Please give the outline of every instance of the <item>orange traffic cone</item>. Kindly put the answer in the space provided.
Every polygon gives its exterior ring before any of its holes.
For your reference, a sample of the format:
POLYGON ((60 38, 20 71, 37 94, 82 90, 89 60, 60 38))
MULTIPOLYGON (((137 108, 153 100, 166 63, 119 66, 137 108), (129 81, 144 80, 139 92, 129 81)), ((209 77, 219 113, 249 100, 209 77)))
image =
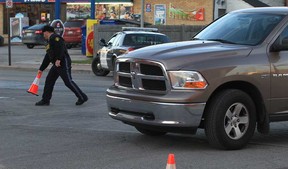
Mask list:
POLYGON ((168 157, 166 168, 167 169, 176 169, 176 165, 175 161, 174 154, 169 154, 168 157))
POLYGON ((38 88, 40 80, 42 73, 38 72, 38 73, 30 87, 27 91, 27 92, 32 94, 38 96, 38 88))

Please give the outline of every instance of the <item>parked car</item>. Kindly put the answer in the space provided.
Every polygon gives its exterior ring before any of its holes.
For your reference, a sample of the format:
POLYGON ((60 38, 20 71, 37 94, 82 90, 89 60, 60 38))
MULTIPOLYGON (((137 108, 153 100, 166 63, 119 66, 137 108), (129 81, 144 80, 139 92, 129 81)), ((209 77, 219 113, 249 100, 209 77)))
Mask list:
POLYGON ((99 45, 104 47, 98 50, 96 55, 93 59, 91 65, 93 73, 97 76, 106 76, 109 72, 114 70, 114 64, 119 55, 147 46, 160 44, 170 42, 170 38, 166 35, 158 32, 158 28, 145 28, 127 27, 123 27, 122 31, 115 33, 107 43, 104 39, 99 40, 99 45))
POLYGON ((44 39, 44 36, 42 30, 45 25, 48 25, 46 24, 37 24, 23 30, 22 33, 22 43, 26 45, 30 49, 34 48, 35 45, 44 45, 48 42, 44 39))
POLYGON ((65 22, 64 23, 64 28, 65 30, 63 36, 64 39, 67 47, 69 49, 73 47, 75 47, 81 45, 82 39, 82 31, 81 27, 85 25, 86 23, 86 21, 82 19, 77 19, 73 20, 69 20, 65 22))
POLYGON ((266 8, 252 8, 233 11, 216 20, 188 41, 169 43, 142 48, 120 56, 115 62, 114 83, 106 92, 106 99, 110 117, 133 126, 141 133, 147 135, 163 135, 169 132, 173 132, 195 134, 198 128, 204 129, 209 143, 216 148, 233 150, 242 148, 248 144, 256 129, 259 133, 268 134, 270 122, 288 121, 288 59, 287 55, 288 47, 288 7, 268 7, 266 8))

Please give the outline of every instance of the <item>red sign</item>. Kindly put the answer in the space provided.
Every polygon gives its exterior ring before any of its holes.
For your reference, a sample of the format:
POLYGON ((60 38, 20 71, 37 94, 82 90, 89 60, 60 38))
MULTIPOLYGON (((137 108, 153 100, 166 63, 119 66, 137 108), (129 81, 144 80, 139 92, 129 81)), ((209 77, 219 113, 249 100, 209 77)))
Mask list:
POLYGON ((50 25, 50 26, 54 27, 54 29, 55 33, 56 33, 61 36, 63 36, 65 30, 63 22, 59 19, 55 19, 55 21, 54 19, 50 25))
POLYGON ((12 8, 13 6, 13 0, 6 0, 6 8, 12 8))
POLYGON ((88 54, 92 54, 93 57, 93 50, 94 42, 93 44, 94 36, 94 32, 90 32, 86 38, 86 50, 87 48, 86 52, 86 56, 92 56, 88 54))

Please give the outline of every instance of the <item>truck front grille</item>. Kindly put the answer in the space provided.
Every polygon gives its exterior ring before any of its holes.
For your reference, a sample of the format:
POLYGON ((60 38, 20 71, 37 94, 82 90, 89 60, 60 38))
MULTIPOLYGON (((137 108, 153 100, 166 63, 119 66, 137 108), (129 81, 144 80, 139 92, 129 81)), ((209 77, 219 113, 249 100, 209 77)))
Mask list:
POLYGON ((129 87, 132 88, 132 81, 130 77, 120 76, 119 77, 119 84, 120 84, 125 87, 129 87))
POLYGON ((164 76, 163 72, 161 68, 161 67, 153 65, 141 64, 140 65, 140 72, 143 74, 148 75, 163 76, 164 76))
POLYGON ((146 92, 157 93, 165 92, 168 90, 168 86, 167 75, 164 66, 160 63, 152 61, 143 60, 135 59, 118 59, 116 63, 115 78, 115 85, 119 87, 119 88, 123 88, 133 90, 137 90, 146 92))

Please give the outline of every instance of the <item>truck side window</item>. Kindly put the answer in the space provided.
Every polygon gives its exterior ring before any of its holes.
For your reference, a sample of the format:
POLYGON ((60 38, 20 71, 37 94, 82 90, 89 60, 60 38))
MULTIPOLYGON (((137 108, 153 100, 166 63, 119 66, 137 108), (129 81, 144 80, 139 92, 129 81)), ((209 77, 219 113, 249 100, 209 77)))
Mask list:
POLYGON ((275 47, 277 51, 284 50, 288 50, 288 26, 286 26, 286 27, 278 37, 276 41, 275 41, 273 46, 274 48, 275 50, 275 47))

